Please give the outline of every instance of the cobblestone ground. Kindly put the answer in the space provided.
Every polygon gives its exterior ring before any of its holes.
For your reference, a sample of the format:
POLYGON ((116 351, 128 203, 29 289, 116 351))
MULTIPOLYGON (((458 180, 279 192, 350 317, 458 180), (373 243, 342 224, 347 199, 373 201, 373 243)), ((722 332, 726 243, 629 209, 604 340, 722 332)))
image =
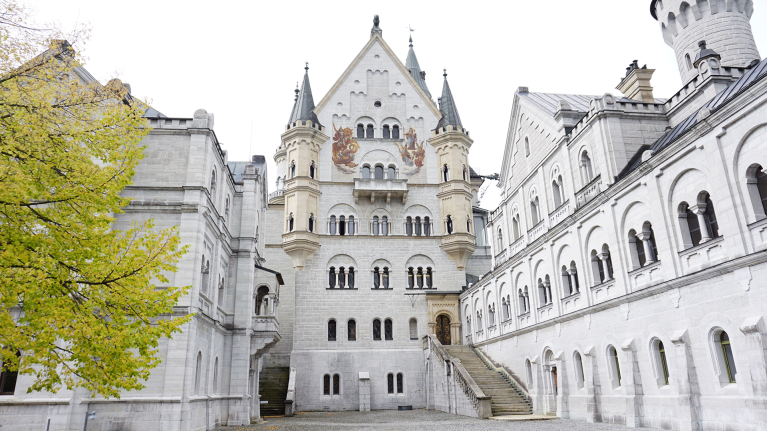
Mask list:
POLYGON ((407 411, 385 410, 368 412, 334 412, 330 413, 316 412, 299 413, 292 418, 269 417, 264 424, 235 427, 220 427, 216 431, 255 430, 341 430, 347 431, 360 429, 371 430, 437 430, 441 431, 488 430, 537 431, 565 430, 570 431, 621 431, 630 429, 623 426, 599 423, 592 424, 584 421, 567 420, 509 421, 501 421, 481 420, 434 411, 419 410, 407 411))

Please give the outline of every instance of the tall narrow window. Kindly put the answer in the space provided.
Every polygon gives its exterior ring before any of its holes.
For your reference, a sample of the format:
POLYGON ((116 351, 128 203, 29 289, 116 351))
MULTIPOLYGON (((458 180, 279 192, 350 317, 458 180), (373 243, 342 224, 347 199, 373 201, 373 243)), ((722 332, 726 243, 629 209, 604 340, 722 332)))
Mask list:
MULTIPOLYGON (((754 168, 753 182, 756 187, 749 187, 755 189, 755 207, 758 208, 761 204, 762 214, 756 219, 761 219, 767 212, 767 173, 763 170, 762 166, 759 165, 754 168)), ((749 178, 749 183, 751 183, 751 178, 749 178)))
POLYGON ((418 338, 417 321, 415 318, 411 318, 409 322, 409 330, 410 340, 417 340, 418 338))
POLYGON ((579 292, 579 282, 576 264, 573 260, 570 264, 570 268, 569 272, 572 278, 571 282, 574 284, 575 292, 579 292))
POLYGON ((394 167, 393 166, 389 166, 387 171, 387 178, 392 180, 396 178, 396 171, 394 167))
POLYGON ((710 198, 710 196, 706 193, 705 204, 706 202, 706 208, 704 216, 704 219, 706 222, 709 234, 710 234, 711 238, 715 238, 719 236, 718 225, 713 203, 710 198))
MULTIPOLYGON (((7 365, 3 363, 0 373, 0 395, 14 395, 18 375, 18 371, 11 371, 7 365)), ((16 355, 18 363, 20 363, 21 353, 17 349, 16 355)))
POLYGON ((374 138, 374 128, 372 124, 370 124, 367 126, 366 133, 366 138, 374 138))
POLYGON ((343 215, 339 217, 339 223, 338 227, 339 235, 343 235, 342 236, 346 234, 346 224, 345 215, 344 217, 343 215))
POLYGON ((309 232, 314 232, 314 218, 313 214, 310 214, 308 218, 308 222, 309 232))
POLYGON ((724 368, 726 369, 727 377, 730 383, 736 383, 736 369, 735 365, 734 358, 728 334, 723 331, 719 334, 719 344, 720 344, 724 361, 724 368))
POLYGON ((414 270, 411 266, 408 270, 408 288, 413 289, 415 280, 414 279, 414 270))
POLYGON ((619 361, 616 349, 610 345, 609 350, 609 359, 613 364, 613 387, 615 388, 621 386, 621 374, 619 361))
POLYGON ((373 234, 374 236, 378 236, 379 234, 379 217, 374 215, 372 224, 373 228, 373 234))
POLYGON ((659 341, 658 344, 658 351, 660 363, 662 370, 665 385, 669 385, 669 375, 667 363, 666 359, 666 355, 663 343, 659 341))
POLYGON ((391 372, 387 376, 387 386, 388 394, 394 394, 394 376, 391 372))
POLYGON ((566 266, 562 266, 561 270, 561 274, 564 293, 566 295, 572 295, 574 292, 574 287, 571 282, 569 274, 566 266))
POLYGON ((373 340, 381 340, 381 321, 378 319, 374 319, 373 322, 373 340))
POLYGON ((331 318, 328 322, 328 341, 336 341, 336 320, 331 318))
POLYGON ((413 222, 412 217, 408 216, 407 218, 406 216, 406 227, 405 225, 406 235, 408 236, 412 236, 413 234, 413 222))
POLYGON ((584 376, 582 358, 579 352, 576 351, 574 354, 574 365, 576 378, 576 382, 579 388, 583 388, 584 384, 584 376))
POLYGON ((468 173, 466 168, 464 165, 463 170, 463 180, 466 181, 467 181, 468 177, 468 173))
POLYGON ((330 217, 330 235, 335 235, 336 233, 336 215, 335 217, 334 215, 330 217))
POLYGON ((514 241, 515 241, 519 238, 520 234, 519 217, 518 213, 512 217, 512 222, 514 241))
POLYGON ((383 269, 382 280, 382 284, 384 289, 388 289, 389 287, 389 271, 388 267, 384 267, 383 269))
POLYGON ((362 167, 362 178, 365 179, 370 179, 370 166, 365 165, 365 166, 362 167))
POLYGON ((217 184, 216 177, 216 173, 214 170, 212 173, 210 185, 210 189, 211 201, 212 201, 214 206, 215 206, 216 200, 217 184))
POLYGON ((385 339, 388 340, 393 340, 393 329, 392 320, 390 319, 385 319, 384 324, 384 331, 385 339))
POLYGON ((685 62, 688 70, 692 70, 693 66, 690 55, 689 54, 685 54, 685 62))
POLYGON ((423 271, 422 267, 418 267, 416 277, 417 281, 417 285, 419 289, 423 288, 423 271))
POLYGON ((419 217, 415 217, 415 227, 414 225, 415 236, 421 236, 421 218, 419 217))
POLYGON ((354 216, 349 216, 348 227, 348 235, 354 235, 355 233, 355 223, 354 216))
POLYGON ((344 267, 339 267, 338 274, 338 287, 342 289, 346 287, 346 271, 344 267))
POLYGON ((350 319, 347 324, 347 335, 348 341, 356 341, 356 321, 352 319, 350 319))
POLYGON ((292 213, 291 215, 290 213, 288 222, 289 232, 292 232, 294 228, 294 218, 292 213))
POLYGON ((333 395, 339 395, 340 393, 340 375, 338 374, 334 374, 333 377, 333 395))
POLYGON ((290 168, 290 172, 291 178, 294 178, 296 175, 296 166, 295 162, 292 162, 290 168))
POLYGON ((524 314, 526 311, 525 302, 525 298, 522 289, 519 289, 518 291, 519 305, 519 309, 521 314, 524 314))
POLYGON ((448 234, 452 234, 453 232, 453 221, 451 216, 449 214, 447 217, 446 224, 447 232, 448 234))
POLYGON ((202 368, 202 357, 201 352, 198 352, 196 364, 195 381, 194 391, 195 395, 199 395, 201 390, 201 384, 202 374, 201 376, 202 368))
POLYGON ((375 168, 375 179, 384 179, 384 170, 383 166, 379 165, 376 165, 375 168))
POLYGON ((431 232, 430 219, 427 215, 427 217, 424 217, 424 233, 426 237, 430 236, 431 232))
POLYGON ((449 181, 449 169, 447 164, 444 164, 443 167, 442 171, 443 177, 443 181, 445 182, 449 181))
POLYGON ((394 125, 392 128, 392 139, 399 139, 400 137, 400 130, 398 125, 394 125))
POLYGON ((353 267, 349 267, 348 272, 348 287, 350 288, 354 288, 355 286, 355 271, 353 267))
POLYGON ((533 226, 537 225, 540 220, 539 205, 539 201, 537 196, 532 200, 531 201, 530 205, 531 209, 531 217, 533 226))
POLYGON ((403 375, 402 373, 398 373, 397 376, 397 392, 398 394, 402 394, 403 392, 403 375))
POLYGON ((586 151, 584 151, 581 156, 581 167, 582 175, 584 179, 584 183, 589 183, 594 178, 591 159, 586 151))
POLYGON ((310 165, 309 174, 310 174, 310 178, 314 179, 315 177, 315 164, 313 160, 310 165))
POLYGON ((387 216, 383 216, 381 220, 381 227, 382 235, 387 237, 389 233, 388 218, 387 216))
POLYGON ((357 127, 357 138, 364 138, 364 127, 362 124, 358 124, 357 127))
POLYGON ((525 153, 526 157, 530 155, 530 148, 529 141, 528 137, 525 137, 524 143, 525 149, 525 153))
POLYGON ((330 267, 329 272, 329 288, 335 288, 337 279, 336 275, 336 271, 334 267, 330 267))
POLYGON ((645 252, 644 246, 642 241, 635 236, 634 243, 635 249, 636 247, 636 252, 640 267, 645 265, 647 258, 645 252))
POLYGON ((562 200, 561 196, 560 187, 556 180, 554 180, 552 184, 552 192, 554 203, 554 207, 557 208, 562 204, 562 200))
POLYGON ((330 375, 326 374, 323 378, 323 394, 326 395, 330 395, 331 391, 331 380, 330 375))
POLYGON ((433 286, 433 282, 432 271, 431 267, 427 267, 425 277, 426 288, 432 288, 433 286))
POLYGON ((388 125, 384 125, 383 128, 383 138, 386 139, 390 139, 390 128, 388 125))
POLYGON ((377 267, 375 267, 373 273, 373 280, 374 288, 377 289, 379 288, 380 284, 380 275, 379 268, 377 267))
POLYGON ((503 229, 499 228, 497 234, 497 249, 496 254, 501 252, 503 249, 503 241, 502 230, 503 229))
POLYGON ((591 255, 592 269, 596 284, 600 284, 604 282, 606 278, 605 277, 605 272, 603 267, 602 262, 596 250, 592 250, 591 255))

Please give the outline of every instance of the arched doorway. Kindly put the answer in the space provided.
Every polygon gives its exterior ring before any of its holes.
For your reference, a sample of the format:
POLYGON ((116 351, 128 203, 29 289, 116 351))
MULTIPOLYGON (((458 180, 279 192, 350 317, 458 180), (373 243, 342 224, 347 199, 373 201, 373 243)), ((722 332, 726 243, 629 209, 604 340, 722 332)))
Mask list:
POLYGON ((436 320, 436 335, 438 339, 442 345, 451 345, 451 334, 450 319, 445 315, 439 315, 436 320))

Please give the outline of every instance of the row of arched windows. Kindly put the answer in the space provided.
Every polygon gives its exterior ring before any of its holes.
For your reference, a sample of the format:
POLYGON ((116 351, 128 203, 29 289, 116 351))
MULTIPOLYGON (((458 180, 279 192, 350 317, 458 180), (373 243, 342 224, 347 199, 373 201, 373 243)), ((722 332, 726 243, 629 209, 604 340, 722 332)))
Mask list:
MULTIPOLYGON (((387 376, 387 390, 388 394, 394 394, 395 388, 394 384, 395 380, 395 377, 393 373, 389 373, 387 376)), ((396 394, 403 394, 403 373, 396 373, 396 394)))
MULTIPOLYGON (((313 179, 317 179, 317 167, 316 162, 312 160, 309 167, 309 177, 313 179)), ((296 177, 296 162, 293 160, 288 166, 288 178, 292 178, 296 177)), ((278 177, 278 184, 279 186, 280 177, 278 177)))
MULTIPOLYGON (((328 289, 354 289, 356 272, 354 267, 339 267, 331 266, 328 271, 328 289)), ((434 288, 433 284, 434 270, 430 267, 420 267, 409 267, 407 273, 408 285, 407 289, 429 289, 434 288)), ((376 266, 372 269, 372 289, 391 289, 390 278, 391 271, 389 267, 385 266, 382 267, 376 266)))
POLYGON ((331 382, 331 375, 326 373, 323 377, 323 395, 332 395, 339 395, 341 386, 340 381, 340 375, 335 373, 332 377, 332 385, 331 382))
POLYGON ((337 271, 335 267, 330 267, 329 272, 329 289, 339 288, 344 289, 346 288, 351 289, 355 289, 355 269, 352 267, 347 268, 339 267, 337 271))
MULTIPOLYGON (((375 129, 372 123, 366 126, 361 123, 357 125, 357 138, 375 138, 375 129)), ((389 125, 384 125, 382 129, 382 137, 385 139, 400 139, 400 128, 397 124, 390 127, 389 125)))
MULTIPOLYGON (((201 395, 207 389, 204 386, 203 378, 204 378, 202 367, 203 369, 203 360, 201 351, 199 351, 196 360, 196 364, 194 386, 194 395, 201 395)), ((214 362, 212 387, 213 393, 218 393, 218 370, 219 364, 218 357, 216 357, 214 362)))
POLYGON ((408 236, 431 236, 431 232, 433 228, 432 222, 428 216, 422 218, 419 216, 414 217, 408 216, 405 221, 405 234, 408 236))
POLYGON ((430 289, 433 288, 433 275, 431 266, 424 269, 423 267, 414 268, 409 266, 407 276, 408 274, 408 289, 414 289, 416 288, 421 289, 426 288, 430 289))
POLYGON ((719 236, 719 228, 713 203, 708 192, 703 191, 699 193, 696 205, 691 206, 686 202, 681 202, 678 207, 679 215, 679 221, 683 244, 685 249, 696 246, 719 236))
MULTIPOLYGON (((443 183, 451 180, 450 170, 448 165, 444 164, 441 169, 441 176, 443 183)), ((463 181, 469 181, 469 172, 466 166, 464 164, 462 170, 462 177, 463 181)))
MULTIPOLYGON (((389 340, 394 340, 393 325, 392 319, 385 318, 382 325, 381 319, 375 318, 372 323, 372 338, 374 341, 389 340)), ((355 318, 347 320, 347 341, 357 341, 357 327, 355 318)), ((327 333, 328 341, 337 341, 337 323, 335 319, 329 319, 327 326, 327 333)), ((409 330, 410 340, 418 340, 418 334, 417 319, 411 318, 409 322, 409 330)))
POLYGON ((386 168, 380 164, 376 164, 372 169, 373 177, 371 177, 371 166, 367 164, 362 166, 361 171, 362 179, 371 179, 371 178, 379 180, 386 179, 396 179, 397 173, 396 166, 390 165, 386 168))

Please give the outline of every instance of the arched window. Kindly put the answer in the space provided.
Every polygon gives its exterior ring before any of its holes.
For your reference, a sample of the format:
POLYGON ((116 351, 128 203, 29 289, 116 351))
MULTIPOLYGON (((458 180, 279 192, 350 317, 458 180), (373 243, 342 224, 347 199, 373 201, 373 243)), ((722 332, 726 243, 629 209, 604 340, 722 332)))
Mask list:
POLYGON ((527 158, 530 154, 530 148, 529 141, 528 137, 525 137, 524 143, 525 149, 525 155, 527 158))
POLYGON ((346 271, 344 267, 339 267, 338 274, 338 287, 342 289, 346 287, 346 271))
POLYGON ((387 170, 387 178, 390 179, 396 179, 396 170, 394 166, 389 166, 387 170))
POLYGON ((411 266, 409 269, 408 267, 408 288, 413 289, 414 287, 414 270, 411 266))
POLYGON ((296 176, 296 166, 295 161, 293 161, 290 166, 290 177, 293 178, 296 176))
POLYGON ((665 349, 663 344, 660 340, 656 340, 653 344, 654 351, 656 356, 656 369, 658 376, 658 382, 663 385, 669 385, 669 374, 667 362, 665 349))
POLYGON ((579 282, 576 264, 574 261, 571 261, 570 266, 569 272, 571 279, 571 285, 574 285, 575 291, 576 293, 579 292, 579 282))
POLYGON ((218 296, 218 300, 217 302, 219 307, 223 308, 224 297, 225 291, 224 293, 225 285, 225 281, 223 277, 222 277, 219 283, 218 296))
POLYGON ((531 388, 533 384, 533 378, 531 361, 529 359, 525 361, 525 369, 526 383, 529 389, 530 388, 531 388))
POLYGON ((444 182, 449 181, 449 169, 447 164, 444 164, 442 169, 443 179, 444 182))
POLYGON ((329 288, 335 288, 337 279, 336 275, 336 271, 334 267, 330 267, 329 272, 329 288))
POLYGON ((603 265, 607 267, 603 269, 606 275, 607 279, 613 279, 613 267, 609 247, 607 244, 603 244, 602 249, 602 259, 603 265))
POLYGON ((386 139, 390 139, 390 128, 388 125, 384 125, 383 128, 383 138, 386 139))
POLYGON ((208 290, 209 281, 210 273, 210 262, 206 260, 203 254, 203 259, 201 283, 201 292, 207 296, 208 290))
POLYGON ((685 62, 688 70, 692 70, 693 66, 690 55, 689 54, 685 54, 685 62))
POLYGON ((370 179, 370 166, 366 165, 365 164, 362 168, 362 178, 365 179, 370 179))
POLYGON ((379 234, 379 218, 378 216, 374 216, 373 218, 372 225, 373 234, 374 236, 378 236, 379 234))
POLYGON ((767 216, 767 172, 764 171, 761 165, 752 165, 747 172, 747 189, 754 208, 755 218, 757 221, 763 219, 767 216))
POLYGON ((398 125, 394 125, 392 128, 392 139, 399 139, 400 137, 400 130, 398 125))
POLYGON ((354 235, 355 233, 355 225, 354 216, 349 216, 348 227, 348 235, 354 235))
POLYGON ((472 233, 471 226, 471 219, 467 214, 466 223, 467 229, 467 233, 471 234, 472 233))
POLYGON ((389 373, 387 376, 387 388, 388 394, 394 394, 394 377, 393 373, 389 373))
POLYGON ((212 200, 214 207, 216 202, 217 183, 216 178, 216 174, 215 170, 212 172, 210 186, 211 202, 212 200))
POLYGON ((561 174, 552 182, 552 192, 554 203, 555 209, 562 205, 563 201, 564 201, 563 196, 563 191, 562 184, 563 182, 561 174))
POLYGON ((382 165, 376 165, 375 168, 375 179, 384 179, 384 169, 382 165))
POLYGON ((491 326, 495 325, 495 311, 494 304, 490 304, 489 306, 488 304, 488 309, 489 325, 491 326))
POLYGON ((415 224, 414 226, 415 236, 421 236, 421 218, 417 216, 416 218, 415 216, 415 224))
POLYGON ((408 216, 406 219, 405 231, 407 236, 412 236, 413 234, 413 221, 412 217, 408 216))
POLYGON ((381 222, 381 227, 382 235, 384 236, 388 236, 389 231, 388 218, 387 216, 383 216, 381 222))
POLYGON ((345 215, 344 217, 343 215, 339 217, 339 223, 338 227, 339 235, 343 236, 344 235, 346 234, 346 224, 345 215))
POLYGON ((347 324, 347 337, 348 341, 356 341, 356 322, 354 319, 350 319, 347 324))
POLYGON ((539 298, 540 302, 540 306, 542 306, 549 303, 546 288, 541 278, 539 278, 538 281, 539 298))
POLYGON ((637 236, 635 229, 631 229, 628 233, 629 248, 631 257, 631 263, 633 268, 636 269, 641 267, 645 264, 646 260, 645 251, 643 243, 637 236))
POLYGON ((357 138, 364 138, 364 128, 363 124, 358 124, 357 127, 357 138))
POLYGON ((716 354, 719 365, 720 373, 720 380, 724 383, 735 383, 737 373, 733 353, 728 334, 724 331, 720 331, 714 335, 714 341, 716 345, 716 354))
POLYGON ((312 214, 310 214, 308 218, 308 228, 309 232, 314 232, 314 215, 312 214))
POLYGON ((512 225, 513 229, 514 241, 516 241, 520 236, 520 229, 519 214, 515 214, 512 218, 512 225))
POLYGON ((373 322, 373 340, 381 340, 381 323, 380 319, 374 319, 373 322))
POLYGON ((592 270, 595 282, 595 284, 600 284, 604 282, 606 278, 605 273, 602 262, 599 255, 596 250, 592 250, 591 255, 592 270))
POLYGON ((323 378, 323 395, 325 395, 329 396, 331 393, 331 378, 329 374, 325 374, 323 378))
POLYGON ((398 394, 402 394, 403 392, 403 375, 402 373, 398 373, 397 376, 397 392, 398 394))
POLYGON ((229 218, 230 204, 230 200, 228 196, 227 197, 225 203, 225 207, 224 218, 225 224, 229 225, 228 224, 229 218))
POLYGON ((288 231, 291 232, 294 230, 294 218, 292 212, 289 216, 288 225, 288 231))
POLYGON ((372 124, 368 124, 367 126, 366 133, 366 138, 374 138, 374 128, 372 124))
POLYGON ((719 237, 718 223, 714 209, 714 206, 709 194, 706 192, 704 201, 706 206, 704 214, 704 219, 706 223, 706 227, 708 231, 710 238, 715 238, 719 237))
POLYGON ((432 271, 432 267, 427 267, 426 271, 425 278, 426 287, 430 289, 431 288, 433 287, 432 283, 433 283, 432 271))
POLYGON ((482 315, 481 311, 478 311, 476 317, 476 326, 477 326, 476 330, 477 332, 482 331, 483 327, 482 322, 482 315))
POLYGON ((563 291, 564 295, 567 296, 574 294, 574 287, 571 282, 567 267, 562 265, 561 272, 563 291))
POLYGON ((431 232, 430 219, 427 215, 425 218, 424 216, 424 233, 426 237, 430 236, 431 232))
POLYGON ((385 340, 393 340, 393 329, 392 320, 390 319, 385 319, 384 324, 384 332, 385 340))
POLYGON ((679 204, 678 213, 678 218, 683 241, 683 245, 685 249, 699 245, 702 238, 699 221, 697 216, 685 201, 679 204))
POLYGON ((314 179, 315 177, 315 169, 316 171, 315 163, 313 160, 310 165, 309 173, 310 177, 310 178, 314 179))
POLYGON ((199 395, 201 390, 201 382, 202 374, 201 376, 202 368, 202 357, 201 352, 198 352, 196 363, 195 379, 195 383, 194 390, 195 395, 199 395))
POLYGON ((468 173, 465 165, 464 164, 462 172, 463 174, 463 180, 466 181, 468 180, 468 173))
POLYGON ((573 356, 574 356, 574 370, 577 384, 578 388, 584 388, 584 375, 582 359, 580 353, 576 351, 573 356))
POLYGON ((617 388, 621 386, 621 376, 620 365, 618 356, 617 351, 614 346, 608 346, 608 365, 610 369, 610 378, 612 382, 612 387, 617 388))
POLYGON ((328 330, 328 341, 336 341, 336 320, 334 319, 330 319, 327 324, 328 330))
POLYGON ((269 288, 266 286, 260 286, 257 290, 255 304, 254 303, 255 311, 255 315, 262 315, 266 313, 263 306, 264 298, 269 294, 269 288))
POLYGON ((340 393, 340 375, 338 374, 334 374, 333 377, 333 395, 339 395, 340 393))
POLYGON ((523 292, 520 288, 518 292, 519 300, 519 306, 520 314, 524 314, 526 311, 525 305, 526 305, 525 301, 525 297, 523 292))
POLYGON ((409 330, 410 340, 417 340, 418 338, 417 319, 412 317, 409 321, 409 330))
POLYGON ((335 235, 336 233, 336 215, 335 217, 334 215, 330 217, 330 235, 335 235))
POLYGON ((538 197, 536 195, 536 197, 532 199, 530 204, 531 210, 531 217, 532 225, 534 226, 538 224, 541 220, 540 216, 539 201, 538 197))
POLYGON ((350 288, 354 288, 355 286, 355 271, 353 267, 349 267, 348 272, 348 287, 350 288))
POLYGON ((446 225, 446 230, 448 234, 452 234, 453 232, 453 221, 451 216, 449 215, 447 216, 446 225))
POLYGON ((506 300, 506 298, 502 298, 502 318, 504 321, 508 319, 509 317, 509 310, 508 306, 509 306, 506 300))
POLYGON ((525 311, 528 312, 529 312, 531 308, 530 305, 529 293, 528 286, 525 286, 524 289, 524 297, 525 311))
POLYGON ((422 267, 418 267, 416 277, 417 281, 417 285, 419 289, 422 289, 423 287, 423 271, 422 267))
POLYGON ((499 228, 497 234, 497 245, 498 251, 497 249, 496 254, 500 253, 503 249, 503 239, 502 230, 503 229, 499 228))
POLYGON ((384 267, 383 269, 382 278, 382 284, 384 289, 388 289, 389 287, 389 271, 388 267, 384 267))
POLYGON ((592 163, 587 151, 584 151, 582 154, 580 159, 581 171, 584 182, 584 184, 591 182, 594 176, 593 172, 592 163))
POLYGON ((17 350, 16 353, 17 363, 12 367, 17 369, 12 372, 10 364, 2 364, 2 368, 0 370, 0 395, 14 395, 15 391, 18 374, 18 370, 21 358, 21 352, 17 350))
POLYGON ((378 267, 375 267, 373 271, 373 287, 374 289, 378 289, 380 285, 380 277, 381 275, 378 267))

